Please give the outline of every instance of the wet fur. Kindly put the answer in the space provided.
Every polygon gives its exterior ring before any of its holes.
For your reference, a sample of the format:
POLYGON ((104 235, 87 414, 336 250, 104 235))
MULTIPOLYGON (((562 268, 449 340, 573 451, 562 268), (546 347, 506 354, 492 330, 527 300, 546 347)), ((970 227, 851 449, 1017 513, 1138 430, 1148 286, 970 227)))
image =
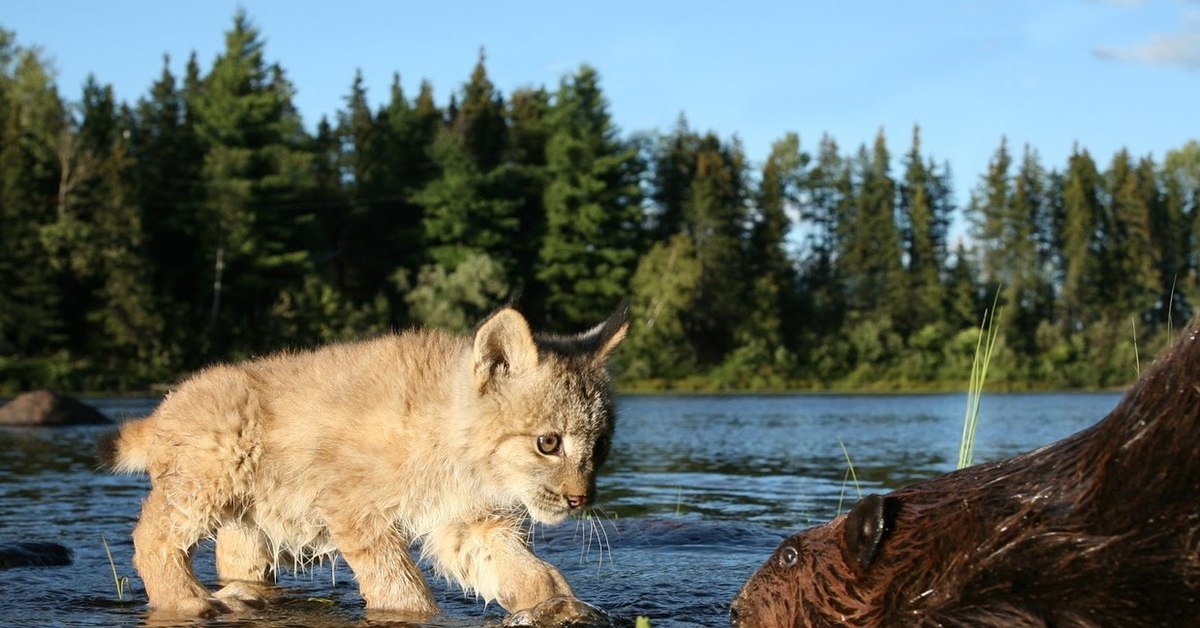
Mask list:
POLYGON ((899 489, 883 497, 889 511, 875 557, 864 566, 854 559, 862 550, 846 532, 862 515, 856 511, 787 539, 743 587, 732 607, 735 626, 923 625, 928 626, 1148 626, 1191 625, 1200 615, 1200 397, 1200 341, 1194 328, 1153 366, 1103 421, 1056 443, 1007 460, 971 467, 899 489))
POLYGON ((573 510, 567 496, 595 497, 595 473, 605 459, 615 420, 606 360, 628 329, 627 308, 588 332, 574 336, 534 336, 518 311, 505 307, 486 319, 473 334, 461 337, 426 329, 207 369, 185 381, 146 419, 125 424, 118 434, 101 442, 101 455, 116 472, 149 471, 152 486, 134 532, 135 562, 153 608, 198 616, 262 602, 259 584, 269 579, 282 561, 300 565, 337 552, 352 568, 368 608, 395 611, 420 620, 438 613, 436 602, 408 550, 416 543, 441 574, 514 612, 552 597, 574 595, 560 572, 529 551, 526 518, 554 523, 573 510), (213 596, 194 578, 189 553, 199 540, 215 534, 218 577, 230 585, 213 596), (561 434, 562 450, 551 456, 537 451, 538 435, 561 434))

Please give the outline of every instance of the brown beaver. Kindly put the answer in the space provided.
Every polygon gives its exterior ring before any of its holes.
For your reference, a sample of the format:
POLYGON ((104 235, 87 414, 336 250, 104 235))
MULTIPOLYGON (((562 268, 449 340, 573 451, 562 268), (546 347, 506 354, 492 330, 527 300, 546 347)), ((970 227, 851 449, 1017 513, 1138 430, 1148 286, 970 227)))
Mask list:
POLYGON ((1148 370, 1107 417, 1093 426, 1057 442, 1010 459, 967 468, 859 501, 848 514, 787 538, 746 583, 730 607, 734 626, 1183 626, 1200 624, 1200 333, 1194 327, 1148 370))

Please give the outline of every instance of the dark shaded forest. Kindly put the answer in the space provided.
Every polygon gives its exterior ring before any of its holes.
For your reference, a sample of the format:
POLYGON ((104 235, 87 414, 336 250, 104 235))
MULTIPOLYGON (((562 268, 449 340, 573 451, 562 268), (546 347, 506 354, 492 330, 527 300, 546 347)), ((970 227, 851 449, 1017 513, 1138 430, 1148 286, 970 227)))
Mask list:
POLYGON ((807 150, 794 133, 783 134, 767 155, 748 157, 736 137, 691 128, 682 114, 673 129, 625 134, 613 124, 597 70, 584 65, 554 85, 500 93, 487 77, 484 54, 464 83, 440 101, 427 81, 411 96, 397 77, 382 107, 371 109, 361 76, 349 77, 344 109, 308 130, 292 102, 293 88, 282 65, 268 60, 259 30, 241 13, 225 36, 225 49, 205 71, 193 54, 182 77, 171 74, 169 59, 149 92, 133 103, 117 102, 111 87, 92 77, 77 101, 63 98, 43 54, 0 29, 0 393, 44 386, 80 391, 134 391, 161 387, 206 364, 423 325, 465 330, 519 289, 522 308, 538 328, 571 332, 595 324, 628 297, 635 325, 617 360, 626 390, 959 389, 966 385, 984 313, 997 303, 1001 343, 990 369, 991 387, 1018 389, 1122 386, 1189 320, 1200 292, 1200 144, 1186 137, 1160 161, 1122 151, 1099 163, 1080 145, 1065 164, 1044 165, 1034 147, 1011 147, 1002 139, 963 208, 957 205, 948 165, 926 154, 916 127, 905 151, 895 155, 881 131, 873 144, 845 150, 827 135, 807 150))

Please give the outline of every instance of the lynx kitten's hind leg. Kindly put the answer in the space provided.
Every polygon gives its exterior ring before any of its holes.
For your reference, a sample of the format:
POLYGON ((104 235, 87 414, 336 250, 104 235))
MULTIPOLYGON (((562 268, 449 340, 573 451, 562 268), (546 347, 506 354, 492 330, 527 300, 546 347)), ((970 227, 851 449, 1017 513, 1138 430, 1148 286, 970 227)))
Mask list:
POLYGON ((195 577, 190 563, 190 550, 209 531, 191 521, 168 503, 162 489, 152 488, 143 504, 141 515, 133 533, 135 549, 134 562, 153 608, 193 616, 205 616, 224 610, 215 602, 209 592, 195 577))
POLYGON ((266 606, 269 592, 268 580, 272 573, 272 561, 266 541, 257 527, 242 521, 223 524, 217 533, 216 552, 216 565, 218 578, 225 586, 216 592, 216 597, 233 610, 241 610, 266 606))
POLYGON ((272 558, 265 539, 257 527, 244 521, 223 524, 217 533, 216 552, 216 566, 218 578, 223 582, 234 581, 267 582, 272 574, 272 558))

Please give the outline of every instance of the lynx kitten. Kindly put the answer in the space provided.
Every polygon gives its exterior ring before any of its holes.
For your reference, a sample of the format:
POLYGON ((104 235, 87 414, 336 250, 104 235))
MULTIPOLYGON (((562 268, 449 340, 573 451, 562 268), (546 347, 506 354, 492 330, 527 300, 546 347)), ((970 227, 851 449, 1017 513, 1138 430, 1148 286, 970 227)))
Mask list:
POLYGON ((153 608, 189 615, 204 615, 263 603, 264 583, 282 560, 300 563, 338 552, 353 570, 366 606, 426 619, 440 611, 409 549, 416 542, 437 571, 514 613, 554 597, 574 595, 560 571, 536 557, 528 547, 525 517, 552 524, 595 501, 595 474, 608 455, 615 417, 606 361, 629 329, 626 306, 589 331, 574 336, 534 335, 523 315, 506 306, 485 319, 471 337, 424 329, 205 369, 182 383, 149 417, 126 424, 102 444, 102 458, 117 472, 149 471, 151 488, 134 531, 134 561, 153 608), (189 555, 198 541, 215 533, 217 573, 225 587, 213 595, 193 575, 189 555))

